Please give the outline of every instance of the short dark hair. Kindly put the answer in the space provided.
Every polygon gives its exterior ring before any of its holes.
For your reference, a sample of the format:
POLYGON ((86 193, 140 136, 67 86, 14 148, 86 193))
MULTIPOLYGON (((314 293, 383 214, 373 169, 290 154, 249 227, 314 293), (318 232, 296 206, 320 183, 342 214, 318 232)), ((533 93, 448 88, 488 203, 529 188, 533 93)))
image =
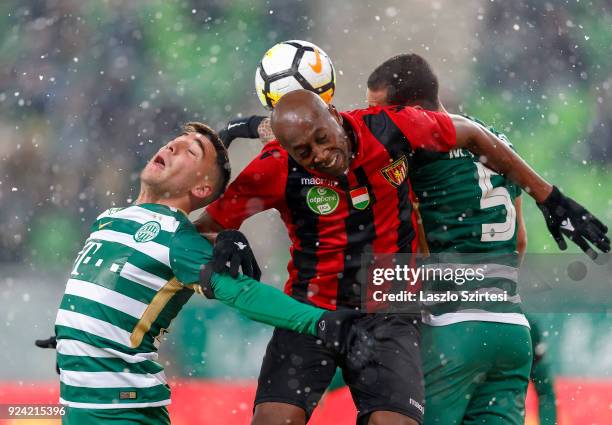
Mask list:
POLYGON ((209 139, 213 145, 216 153, 216 164, 219 172, 220 182, 219 188, 217 190, 209 199, 209 203, 221 196, 227 187, 231 176, 231 168, 227 150, 224 145, 217 132, 213 130, 210 126, 200 122, 189 122, 184 125, 183 130, 184 132, 189 133, 195 132, 201 134, 209 139))
POLYGON ((428 108, 435 108, 439 107, 438 96, 438 79, 428 62, 418 54, 411 53, 398 55, 389 59, 376 68, 369 77, 367 83, 369 89, 375 91, 387 89, 386 100, 389 105, 408 105, 419 103, 428 108))

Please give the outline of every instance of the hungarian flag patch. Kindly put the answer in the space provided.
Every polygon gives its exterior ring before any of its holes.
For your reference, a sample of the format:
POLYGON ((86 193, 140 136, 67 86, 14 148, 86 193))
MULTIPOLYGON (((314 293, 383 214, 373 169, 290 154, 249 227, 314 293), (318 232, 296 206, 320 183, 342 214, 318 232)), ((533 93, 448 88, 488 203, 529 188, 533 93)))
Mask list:
POLYGON ((368 207, 369 203, 370 203, 370 199, 368 191, 366 187, 362 187, 350 191, 350 195, 352 203, 355 208, 359 210, 363 210, 368 207))

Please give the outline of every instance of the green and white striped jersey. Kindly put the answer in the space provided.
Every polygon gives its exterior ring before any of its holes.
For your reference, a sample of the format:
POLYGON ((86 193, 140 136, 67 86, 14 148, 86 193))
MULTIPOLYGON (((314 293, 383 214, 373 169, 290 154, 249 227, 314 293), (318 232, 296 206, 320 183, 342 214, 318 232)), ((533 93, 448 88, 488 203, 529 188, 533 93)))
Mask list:
POLYGON ((91 229, 91 233, 73 266, 55 322, 58 363, 60 370, 60 402, 75 408, 138 408, 170 404, 170 391, 161 365, 156 362, 159 339, 198 286, 187 286, 198 282, 200 265, 209 262, 212 254, 212 245, 199 235, 184 213, 176 209, 157 204, 142 204, 123 208, 111 208, 98 216, 91 229))
MULTIPOLYGON (((520 307, 520 298, 517 292, 518 271, 516 250, 517 234, 517 220, 514 201, 520 194, 520 188, 485 166, 466 149, 457 149, 444 153, 416 151, 414 161, 420 165, 411 172, 411 181, 418 200, 427 241, 431 253, 456 259, 455 264, 447 264, 448 267, 462 267, 462 255, 467 254, 463 259, 469 258, 472 267, 474 259, 481 255, 487 271, 484 280, 467 283, 460 287, 442 284, 434 286, 433 291, 462 290, 481 293, 499 293, 506 290, 508 296, 507 301, 484 302, 480 303, 442 302, 425 306, 423 320, 427 324, 440 326, 465 321, 488 321, 528 325, 520 307)), ((511 146, 506 136, 489 127, 488 129, 511 146)), ((468 117, 479 124, 485 126, 481 121, 468 117)))

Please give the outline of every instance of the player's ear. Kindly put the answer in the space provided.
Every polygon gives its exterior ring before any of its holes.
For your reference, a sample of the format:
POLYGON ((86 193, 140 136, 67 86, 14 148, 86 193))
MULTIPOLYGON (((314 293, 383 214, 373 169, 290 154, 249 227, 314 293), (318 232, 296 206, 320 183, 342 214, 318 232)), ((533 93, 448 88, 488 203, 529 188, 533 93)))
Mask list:
POLYGON ((214 190, 212 186, 209 182, 206 182, 192 188, 190 193, 198 202, 196 203, 200 204, 206 200, 210 196, 213 194, 214 190))

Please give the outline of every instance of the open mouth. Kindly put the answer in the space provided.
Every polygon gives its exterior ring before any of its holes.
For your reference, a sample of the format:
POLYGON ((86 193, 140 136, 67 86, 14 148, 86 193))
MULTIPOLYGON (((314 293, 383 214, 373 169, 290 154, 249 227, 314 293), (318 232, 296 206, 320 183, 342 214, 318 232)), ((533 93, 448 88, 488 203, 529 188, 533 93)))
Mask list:
POLYGON ((166 166, 165 162, 162 156, 158 154, 158 156, 157 154, 153 160, 153 163, 157 165, 158 167, 163 168, 166 166))
POLYGON ((333 159, 327 164, 325 168, 333 168, 336 163, 338 159, 338 155, 335 155, 333 159))
POLYGON ((335 167, 336 165, 340 160, 340 155, 341 154, 337 153, 332 157, 334 158, 321 168, 328 169, 335 167))

